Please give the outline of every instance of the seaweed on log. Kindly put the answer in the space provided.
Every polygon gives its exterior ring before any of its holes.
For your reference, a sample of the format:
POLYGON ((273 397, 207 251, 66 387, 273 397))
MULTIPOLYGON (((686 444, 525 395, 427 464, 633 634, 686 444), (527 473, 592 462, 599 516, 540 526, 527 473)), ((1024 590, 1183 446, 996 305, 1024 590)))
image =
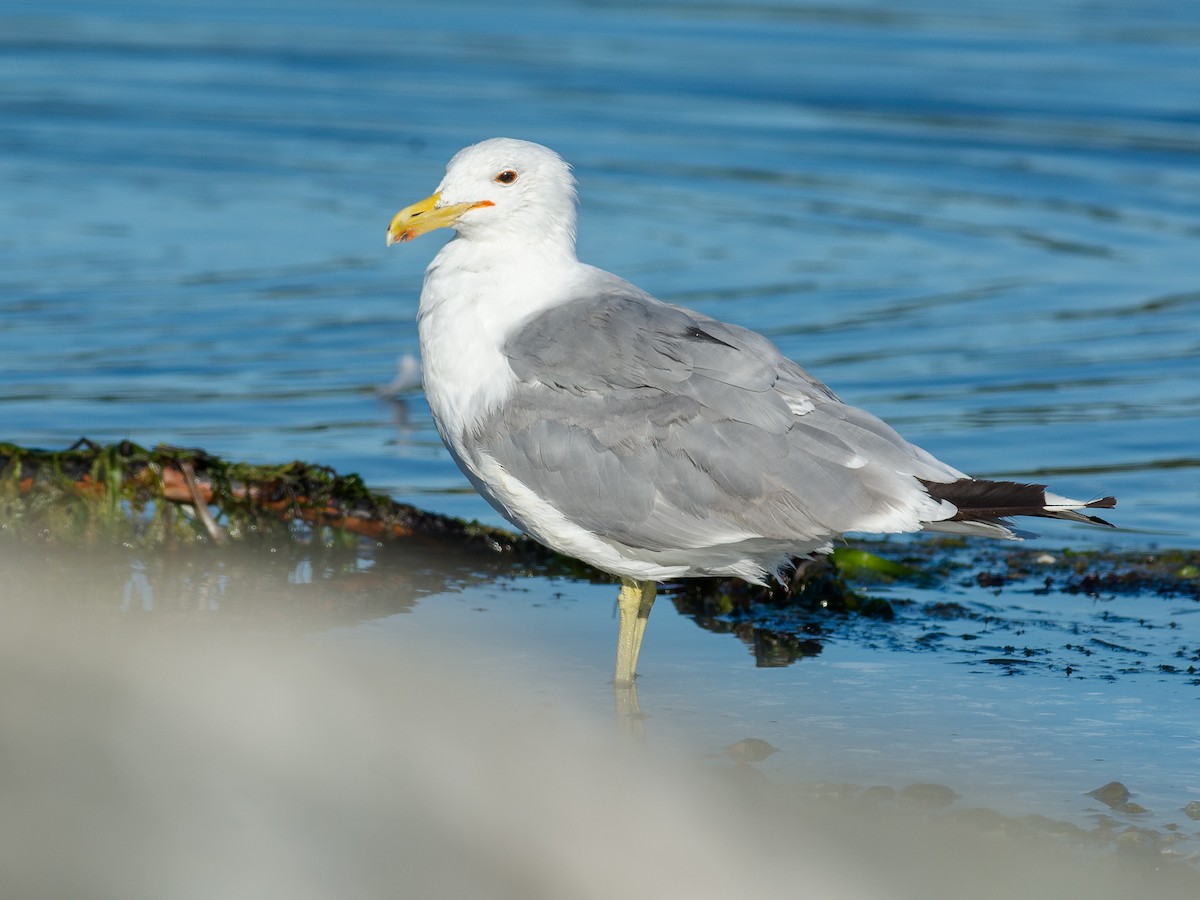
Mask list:
POLYGON ((201 450, 162 445, 147 449, 129 441, 104 446, 84 438, 64 450, 48 451, 0 443, 0 529, 50 540, 115 535, 150 544, 207 537, 216 542, 280 529, 321 528, 380 541, 423 539, 480 544, 542 559, 551 554, 532 541, 502 530, 420 510, 369 490, 359 477, 298 461, 272 466, 227 461, 201 450))

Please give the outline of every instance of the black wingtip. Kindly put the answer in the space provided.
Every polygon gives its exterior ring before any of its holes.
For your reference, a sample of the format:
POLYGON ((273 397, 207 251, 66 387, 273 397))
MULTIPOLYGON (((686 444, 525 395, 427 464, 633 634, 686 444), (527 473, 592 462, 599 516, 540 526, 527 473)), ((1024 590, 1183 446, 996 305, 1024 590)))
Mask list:
POLYGON ((1089 508, 1110 509, 1116 507, 1116 497, 1108 496, 1086 502, 1074 501, 1054 495, 1054 505, 1048 505, 1045 485, 966 478, 946 483, 922 481, 932 497, 953 503, 958 510, 950 521, 1005 522, 1011 516, 1028 516, 1064 519, 1084 522, 1107 527, 1116 527, 1100 517, 1087 515, 1079 510, 1089 508))

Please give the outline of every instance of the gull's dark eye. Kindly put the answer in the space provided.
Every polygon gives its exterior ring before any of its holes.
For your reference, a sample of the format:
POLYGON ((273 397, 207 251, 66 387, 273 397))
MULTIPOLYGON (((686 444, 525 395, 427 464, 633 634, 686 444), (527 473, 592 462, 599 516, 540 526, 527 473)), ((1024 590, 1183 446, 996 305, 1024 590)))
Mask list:
POLYGON ((494 180, 498 183, 506 185, 514 184, 518 177, 518 173, 514 170, 510 169, 506 169, 497 174, 494 180))

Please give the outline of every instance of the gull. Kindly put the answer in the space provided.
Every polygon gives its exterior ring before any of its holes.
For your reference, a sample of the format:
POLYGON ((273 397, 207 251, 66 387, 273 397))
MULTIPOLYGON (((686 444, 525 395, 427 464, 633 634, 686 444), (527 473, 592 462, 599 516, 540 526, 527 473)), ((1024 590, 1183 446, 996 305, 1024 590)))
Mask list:
POLYGON ((1037 516, 1109 525, 1081 509, 1115 507, 1113 497, 1080 502, 1049 492, 1044 485, 973 479, 909 442, 873 414, 847 404, 759 333, 659 300, 614 274, 578 261, 576 250, 577 197, 572 169, 556 152, 532 142, 498 137, 464 148, 452 158, 434 194, 396 213, 387 230, 388 246, 443 227, 456 231, 425 272, 417 317, 425 392, 438 431, 452 457, 479 493, 508 521, 550 548, 620 578, 616 685, 633 685, 646 623, 660 582, 690 577, 735 576, 763 586, 799 559, 832 551, 833 541, 846 533, 900 533, 926 530, 1019 539, 1009 516, 1037 516))

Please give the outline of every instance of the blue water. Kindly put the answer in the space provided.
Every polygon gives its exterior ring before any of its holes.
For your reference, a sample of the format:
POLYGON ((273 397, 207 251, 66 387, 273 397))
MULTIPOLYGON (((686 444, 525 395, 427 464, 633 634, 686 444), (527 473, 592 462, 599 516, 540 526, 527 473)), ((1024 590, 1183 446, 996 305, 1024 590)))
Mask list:
POLYGON ((1200 493, 1200 6, 1187 2, 859 2, 419 4, 395 0, 212 2, 6 0, 0 8, 0 440, 59 448, 80 437, 197 446, 231 458, 268 462, 298 458, 361 474, 372 486, 427 508, 498 522, 445 456, 417 388, 388 403, 375 392, 417 348, 413 321, 422 271, 441 241, 439 236, 386 252, 383 231, 394 210, 431 192, 448 157, 462 145, 499 133, 548 143, 574 163, 581 185, 580 255, 666 298, 762 330, 850 401, 870 408, 948 462, 977 475, 1049 479, 1065 494, 1120 496, 1119 535, 1050 526, 1058 544, 1113 539, 1132 546, 1200 544, 1190 516, 1200 493))

